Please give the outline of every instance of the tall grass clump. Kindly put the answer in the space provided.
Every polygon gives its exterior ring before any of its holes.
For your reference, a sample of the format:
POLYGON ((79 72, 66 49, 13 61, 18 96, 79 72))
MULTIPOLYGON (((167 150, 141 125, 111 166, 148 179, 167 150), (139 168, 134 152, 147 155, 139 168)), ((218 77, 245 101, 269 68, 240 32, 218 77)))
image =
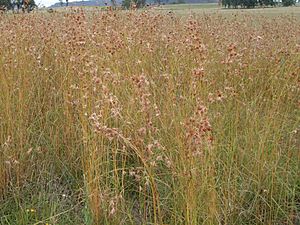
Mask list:
POLYGON ((0 15, 0 178, 0 224, 236 224, 299 224, 300 197, 299 110, 300 38, 299 19, 292 16, 280 16, 275 20, 263 16, 246 14, 224 15, 217 13, 202 15, 179 16, 152 11, 122 12, 71 10, 54 14, 0 15))

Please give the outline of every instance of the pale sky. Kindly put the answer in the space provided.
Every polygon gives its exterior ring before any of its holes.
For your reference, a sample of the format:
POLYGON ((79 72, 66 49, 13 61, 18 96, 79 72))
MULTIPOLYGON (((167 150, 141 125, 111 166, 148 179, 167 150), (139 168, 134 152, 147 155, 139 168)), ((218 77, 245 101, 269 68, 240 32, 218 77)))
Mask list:
POLYGON ((35 0, 35 2, 38 6, 42 6, 43 5, 47 7, 52 5, 57 2, 59 1, 57 0, 35 0))
MULTIPOLYGON (((44 6, 48 7, 54 4, 59 2, 59 0, 35 0, 35 3, 40 7, 44 6)), ((96 2, 104 4, 104 2, 110 2, 110 0, 99 0, 96 2)), ((80 1, 86 1, 84 0, 69 0, 69 2, 80 1)), ((65 5, 66 1, 67 0, 62 0, 65 5)), ((117 2, 120 2, 120 0, 117 0, 117 2)))
MULTIPOLYGON (((60 1, 58 0, 35 0, 35 3, 40 6, 43 5, 47 7, 52 5, 60 1)), ((65 0, 62 1, 65 3, 65 0)), ((72 0, 71 1, 69 0, 69 2, 72 2, 72 0)))

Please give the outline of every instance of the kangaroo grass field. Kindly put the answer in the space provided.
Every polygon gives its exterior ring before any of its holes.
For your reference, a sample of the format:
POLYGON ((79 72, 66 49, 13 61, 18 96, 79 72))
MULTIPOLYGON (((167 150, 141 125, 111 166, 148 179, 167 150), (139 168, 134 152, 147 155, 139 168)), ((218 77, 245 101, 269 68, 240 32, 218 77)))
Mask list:
POLYGON ((214 10, 209 7, 200 11, 173 10, 163 6, 162 10, 114 11, 75 9, 70 8, 52 13, 42 12, 26 14, 0 14, 0 224, 22 225, 137 224, 177 225, 220 224, 228 225, 255 224, 300 224, 300 18, 299 7, 249 10, 214 10))

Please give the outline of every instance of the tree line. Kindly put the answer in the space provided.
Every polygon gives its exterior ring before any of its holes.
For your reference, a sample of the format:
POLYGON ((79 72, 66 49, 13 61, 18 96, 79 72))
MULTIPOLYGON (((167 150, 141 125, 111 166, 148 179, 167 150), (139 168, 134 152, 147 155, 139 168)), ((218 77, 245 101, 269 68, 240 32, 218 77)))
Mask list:
POLYGON ((20 11, 18 10, 22 9, 22 11, 26 11, 25 10, 29 12, 30 11, 36 7, 38 7, 37 6, 34 0, 0 0, 0 7, 5 8, 8 10, 15 10, 20 11))
POLYGON ((287 6, 295 5, 296 4, 296 0, 281 0, 281 2, 272 0, 222 0, 222 5, 226 8, 253 8, 257 6, 263 7, 266 6, 271 6, 273 7, 278 5, 287 6))

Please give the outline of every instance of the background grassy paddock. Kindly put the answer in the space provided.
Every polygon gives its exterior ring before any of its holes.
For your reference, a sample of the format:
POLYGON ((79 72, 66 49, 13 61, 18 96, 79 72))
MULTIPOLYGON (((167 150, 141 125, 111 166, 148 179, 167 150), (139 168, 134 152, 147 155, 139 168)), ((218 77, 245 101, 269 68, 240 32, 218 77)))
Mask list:
POLYGON ((184 9, 169 14, 167 5, 164 10, 129 12, 111 12, 92 10, 61 11, 57 13, 41 13, 22 15, 0 15, 0 224, 295 224, 299 223, 300 186, 299 119, 300 30, 299 8, 236 11, 207 9, 191 14, 184 9))
POLYGON ((224 8, 215 3, 206 3, 201 4, 175 4, 163 5, 155 9, 167 12, 174 12, 178 15, 185 15, 193 13, 196 14, 218 13, 219 14, 232 16, 238 13, 240 16, 244 14, 249 15, 258 15, 270 17, 275 17, 284 15, 295 16, 300 18, 300 4, 296 2, 296 6, 290 7, 273 7, 263 8, 241 9, 234 9, 224 8))

